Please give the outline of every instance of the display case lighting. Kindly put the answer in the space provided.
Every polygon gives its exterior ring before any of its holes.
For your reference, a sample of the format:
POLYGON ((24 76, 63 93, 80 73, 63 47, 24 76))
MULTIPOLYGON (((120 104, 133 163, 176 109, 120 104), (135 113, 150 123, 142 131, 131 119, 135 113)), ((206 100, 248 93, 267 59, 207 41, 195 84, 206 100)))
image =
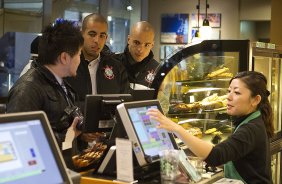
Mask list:
POLYGON ((196 89, 192 89, 187 92, 191 93, 199 92, 210 91, 219 90, 222 88, 200 88, 196 89))

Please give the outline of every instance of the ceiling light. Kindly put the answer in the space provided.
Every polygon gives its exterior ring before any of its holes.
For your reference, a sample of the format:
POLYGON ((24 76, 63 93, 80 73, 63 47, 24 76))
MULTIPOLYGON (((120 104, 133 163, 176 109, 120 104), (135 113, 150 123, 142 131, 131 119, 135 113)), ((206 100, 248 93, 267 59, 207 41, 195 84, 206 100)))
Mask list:
POLYGON ((127 6, 127 11, 132 11, 133 9, 134 8, 130 5, 127 6))

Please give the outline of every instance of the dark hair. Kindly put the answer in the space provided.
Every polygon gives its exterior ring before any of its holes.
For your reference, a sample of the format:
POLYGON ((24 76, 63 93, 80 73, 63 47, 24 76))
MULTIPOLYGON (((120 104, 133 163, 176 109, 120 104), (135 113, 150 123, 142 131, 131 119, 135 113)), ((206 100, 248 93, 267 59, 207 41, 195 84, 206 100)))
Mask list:
POLYGON ((261 73, 254 71, 245 71, 239 73, 229 81, 231 83, 233 79, 238 79, 245 83, 247 88, 251 91, 251 96, 254 97, 257 95, 261 95, 261 100, 257 108, 261 111, 262 117, 263 120, 267 131, 267 133, 270 138, 273 137, 274 133, 273 116, 272 108, 268 99, 268 97, 270 93, 267 89, 267 80, 265 76, 261 73))
POLYGON ((107 24, 105 25, 109 26, 108 25, 107 19, 100 14, 96 13, 93 13, 88 15, 83 19, 82 26, 82 31, 85 31, 86 30, 88 21, 92 20, 91 21, 107 24))
POLYGON ((79 50, 83 45, 84 40, 80 31, 79 27, 74 25, 74 22, 60 19, 60 21, 56 21, 53 25, 49 25, 44 29, 41 37, 39 41, 39 51, 38 62, 43 65, 46 64, 55 64, 57 58, 62 52, 66 52, 67 53, 72 57, 76 54, 77 54, 79 50))

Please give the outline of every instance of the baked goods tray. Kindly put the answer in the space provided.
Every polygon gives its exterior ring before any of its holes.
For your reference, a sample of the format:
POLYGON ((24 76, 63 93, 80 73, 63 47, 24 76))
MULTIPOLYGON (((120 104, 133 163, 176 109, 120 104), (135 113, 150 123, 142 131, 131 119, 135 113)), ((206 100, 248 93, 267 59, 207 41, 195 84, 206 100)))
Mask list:
POLYGON ((219 108, 215 109, 207 110, 209 109, 205 110, 200 110, 196 112, 191 112, 193 111, 189 112, 174 112, 172 113, 173 112, 169 112, 168 111, 167 116, 171 117, 172 116, 182 116, 196 114, 211 113, 217 113, 221 111, 224 111, 228 108, 224 107, 219 108))
POLYGON ((227 109, 227 107, 223 107, 219 108, 207 110, 204 110, 204 112, 211 112, 218 111, 222 111, 227 109))
POLYGON ((229 77, 227 78, 207 78, 199 80, 187 79, 189 80, 178 80, 175 82, 182 83, 201 83, 205 82, 220 81, 225 81, 229 82, 231 78, 229 77))

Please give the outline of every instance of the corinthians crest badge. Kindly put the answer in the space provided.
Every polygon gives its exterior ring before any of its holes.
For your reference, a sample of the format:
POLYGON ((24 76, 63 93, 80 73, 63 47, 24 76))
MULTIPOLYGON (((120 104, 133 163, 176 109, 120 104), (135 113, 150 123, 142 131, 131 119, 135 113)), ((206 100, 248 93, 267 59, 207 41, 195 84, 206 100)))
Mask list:
POLYGON ((154 70, 150 70, 152 71, 146 71, 149 73, 145 76, 145 80, 149 83, 152 83, 154 79, 155 74, 154 76, 154 70))
POLYGON ((113 67, 106 65, 106 67, 104 69, 104 74, 106 78, 111 80, 112 79, 114 78, 114 74, 112 69, 113 67))

